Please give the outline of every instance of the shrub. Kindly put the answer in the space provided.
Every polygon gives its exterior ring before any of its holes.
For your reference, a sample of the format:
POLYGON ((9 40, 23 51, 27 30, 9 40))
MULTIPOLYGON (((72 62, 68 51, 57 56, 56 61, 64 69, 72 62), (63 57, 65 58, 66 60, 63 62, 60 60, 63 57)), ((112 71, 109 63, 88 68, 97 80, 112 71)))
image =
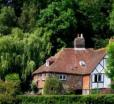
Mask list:
POLYGON ((80 95, 81 96, 77 95, 51 95, 49 96, 20 96, 18 97, 21 102, 19 103, 22 104, 114 104, 114 95, 84 95, 86 96, 80 95))
POLYGON ((32 80, 31 86, 31 90, 35 93, 39 90, 38 89, 35 82, 33 81, 32 80))
POLYGON ((54 76, 50 76, 52 77, 47 77, 44 87, 44 94, 50 95, 61 94, 63 89, 61 81, 56 77, 54 76))
POLYGON ((15 94, 20 94, 21 93, 21 89, 20 84, 21 82, 18 74, 14 73, 10 74, 9 74, 5 76, 5 82, 13 84, 13 86, 15 89, 15 94))
POLYGON ((15 104, 17 99, 16 98, 17 90, 16 85, 12 82, 5 82, 0 80, 0 104, 15 104))
POLYGON ((5 80, 10 81, 17 81, 15 82, 20 81, 19 75, 15 73, 11 73, 13 74, 9 74, 5 76, 5 80))
POLYGON ((8 94, 0 94, 0 104, 16 104, 17 100, 16 102, 17 99, 14 97, 8 94))
POLYGON ((91 92, 91 94, 99 94, 100 92, 100 90, 96 88, 97 89, 92 89, 91 92))

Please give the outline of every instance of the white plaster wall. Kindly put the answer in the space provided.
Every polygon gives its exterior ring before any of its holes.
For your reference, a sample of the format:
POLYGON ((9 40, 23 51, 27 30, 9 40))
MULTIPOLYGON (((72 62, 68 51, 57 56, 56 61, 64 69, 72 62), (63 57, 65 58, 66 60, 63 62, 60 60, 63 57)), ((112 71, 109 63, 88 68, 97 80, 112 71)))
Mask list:
POLYGON ((111 81, 110 78, 108 78, 105 74, 104 78, 105 82, 104 83, 104 88, 110 88, 111 81))

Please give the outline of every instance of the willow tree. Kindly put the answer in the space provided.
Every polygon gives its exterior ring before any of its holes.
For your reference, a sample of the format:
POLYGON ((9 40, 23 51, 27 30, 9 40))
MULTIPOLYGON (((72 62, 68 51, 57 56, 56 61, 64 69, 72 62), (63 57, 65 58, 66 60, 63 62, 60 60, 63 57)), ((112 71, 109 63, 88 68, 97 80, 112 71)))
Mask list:
POLYGON ((42 63, 46 56, 50 53, 51 45, 49 41, 49 37, 51 33, 52 32, 47 32, 45 29, 37 28, 34 32, 30 34, 31 33, 23 33, 23 31, 17 28, 12 30, 12 34, 7 36, 4 36, 0 37, 0 71, 0 75, 3 80, 5 76, 6 75, 10 73, 18 73, 21 80, 22 81, 25 83, 27 80, 28 82, 28 77, 30 80, 30 77, 34 69, 36 69, 42 63))

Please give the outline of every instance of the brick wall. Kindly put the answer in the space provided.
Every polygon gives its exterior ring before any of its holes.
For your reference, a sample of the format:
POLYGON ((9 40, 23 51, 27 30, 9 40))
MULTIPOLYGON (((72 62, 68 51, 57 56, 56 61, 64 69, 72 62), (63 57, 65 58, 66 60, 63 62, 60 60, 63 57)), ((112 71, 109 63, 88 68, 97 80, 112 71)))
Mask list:
POLYGON ((67 77, 65 81, 61 81, 63 82, 63 85, 64 89, 69 90, 73 90, 82 89, 82 76, 78 75, 67 75, 67 77))
MULTIPOLYGON (((78 75, 71 75, 67 74, 66 76, 66 80, 62 80, 63 85, 64 89, 69 90, 73 90, 82 89, 82 76, 78 75)), ((36 83, 37 87, 41 89, 44 87, 45 80, 48 75, 49 74, 44 74, 46 75, 34 75, 33 79, 36 83), (42 76, 43 76, 44 77, 42 77, 42 76), (42 79, 43 78, 43 81, 42 79)), ((60 74, 55 74, 58 75, 60 74)))

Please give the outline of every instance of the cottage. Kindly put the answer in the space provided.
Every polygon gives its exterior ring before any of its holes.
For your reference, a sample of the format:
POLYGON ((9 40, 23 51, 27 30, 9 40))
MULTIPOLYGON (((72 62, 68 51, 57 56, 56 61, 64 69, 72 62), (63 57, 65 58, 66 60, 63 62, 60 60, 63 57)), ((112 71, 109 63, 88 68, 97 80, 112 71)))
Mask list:
POLYGON ((90 94, 92 89, 99 89, 102 93, 106 93, 111 91, 110 87, 111 81, 106 75, 105 72, 107 55, 106 53, 106 49, 104 48, 98 49, 96 50, 91 48, 87 49, 85 47, 85 40, 82 34, 81 35, 74 39, 74 48, 65 48, 58 52, 55 56, 51 56, 50 58, 46 60, 46 63, 38 68, 37 70, 33 72, 33 79, 36 83, 37 87, 38 87, 39 91, 43 91, 44 84, 46 79, 46 77, 53 75, 57 75, 62 82, 63 84, 64 89, 68 90, 72 90, 76 92, 78 94, 90 94))

